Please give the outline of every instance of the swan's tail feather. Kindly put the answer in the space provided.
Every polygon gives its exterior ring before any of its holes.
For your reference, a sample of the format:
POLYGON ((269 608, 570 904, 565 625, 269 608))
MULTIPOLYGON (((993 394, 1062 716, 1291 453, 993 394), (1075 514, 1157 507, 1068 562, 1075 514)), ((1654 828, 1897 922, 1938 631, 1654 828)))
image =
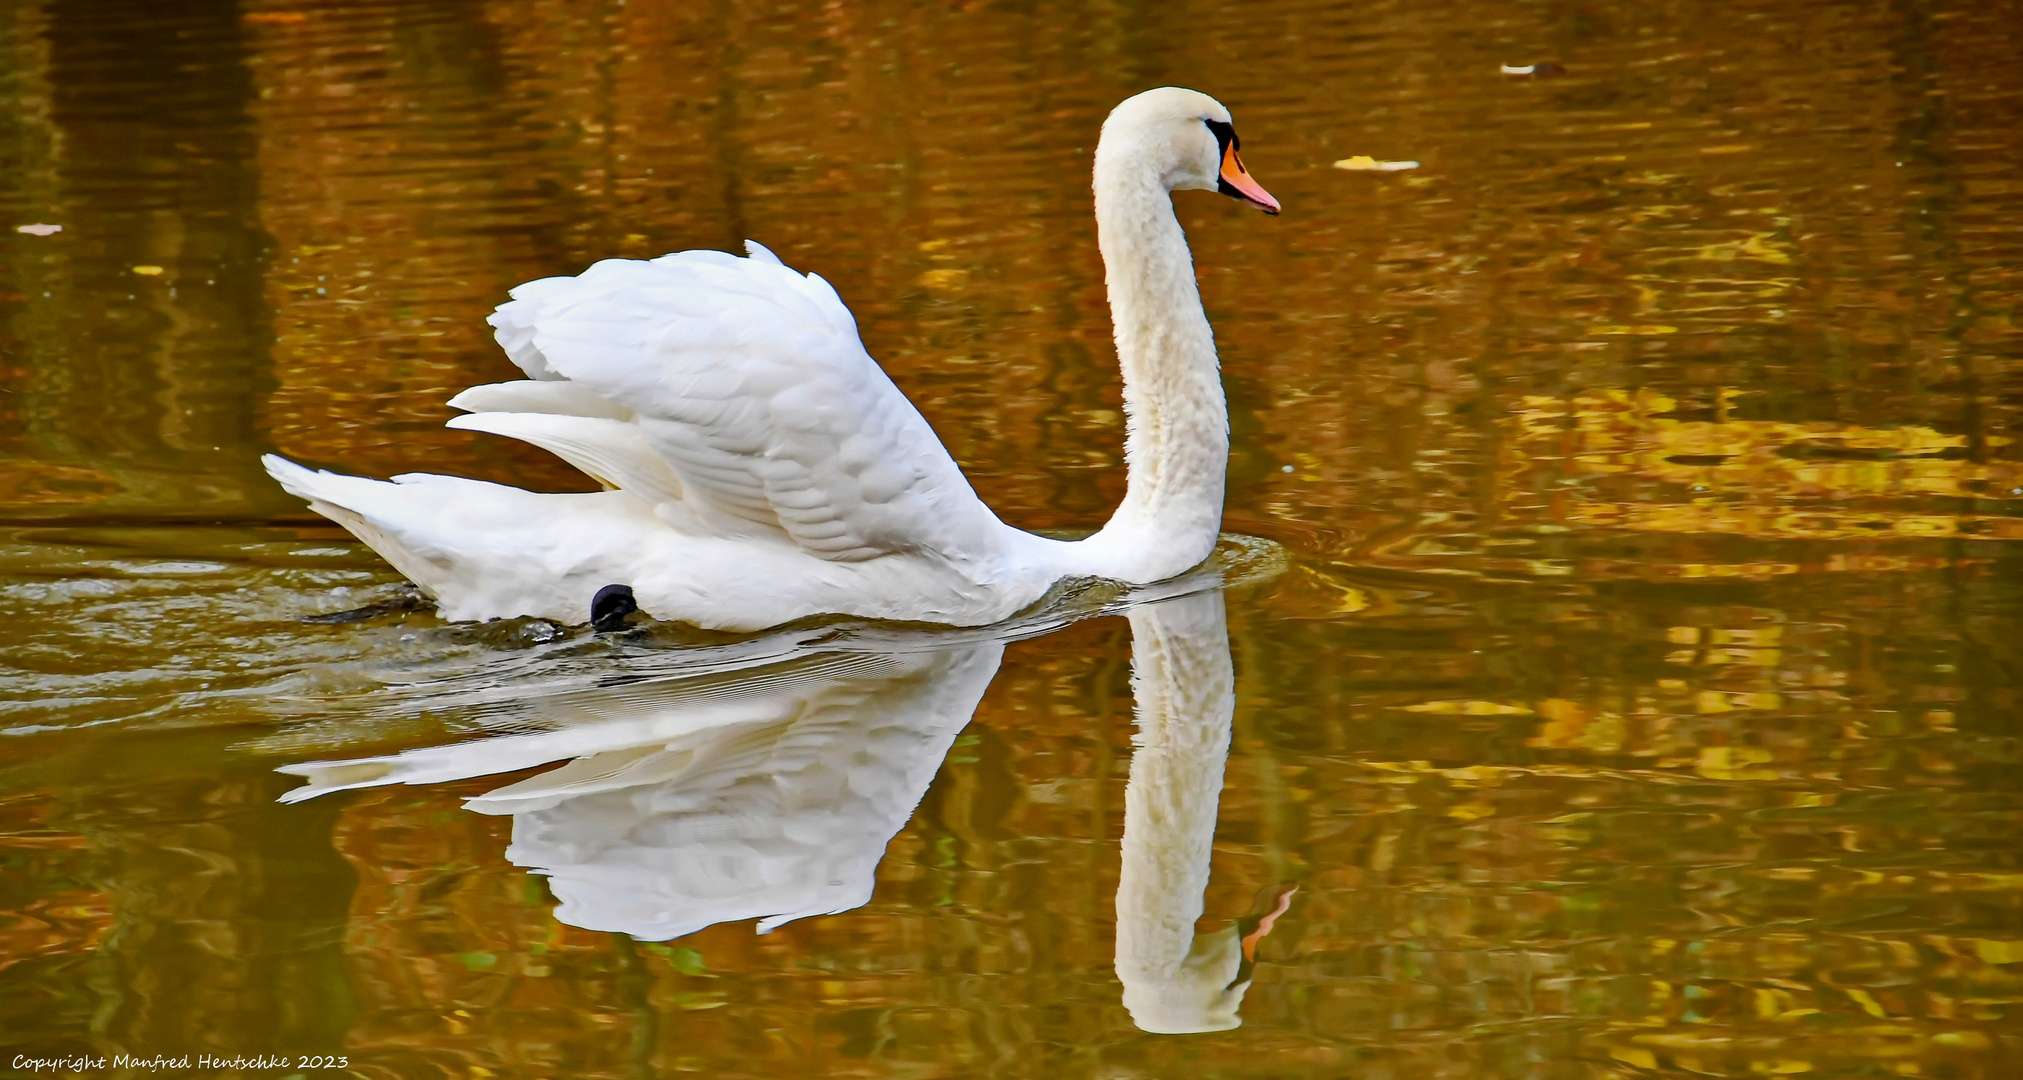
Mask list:
POLYGON ((445 575, 447 558, 410 538, 397 535, 390 519, 397 515, 398 484, 309 469, 270 453, 261 459, 269 474, 288 492, 309 501, 311 509, 344 527, 431 596, 439 595, 438 585, 445 575))

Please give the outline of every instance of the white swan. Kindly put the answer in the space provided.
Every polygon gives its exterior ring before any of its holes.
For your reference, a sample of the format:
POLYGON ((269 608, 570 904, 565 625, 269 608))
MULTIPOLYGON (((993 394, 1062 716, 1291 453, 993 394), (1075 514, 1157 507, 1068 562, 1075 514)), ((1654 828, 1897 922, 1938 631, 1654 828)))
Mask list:
POLYGON ((1169 192, 1218 189, 1276 214, 1279 204, 1243 170, 1228 110, 1204 94, 1168 86, 1124 100, 1105 121, 1095 160, 1095 206, 1127 413, 1128 494, 1103 530, 1077 543, 1044 538, 1006 526, 981 502, 925 421, 862 348, 852 316, 824 280, 792 271, 756 243, 747 257, 693 250, 648 261, 604 260, 578 276, 525 283, 491 318, 500 343, 529 380, 469 388, 449 403, 468 412, 449 426, 519 438, 550 450, 613 490, 584 494, 543 494, 445 475, 409 474, 384 482, 309 470, 270 454, 264 462, 281 485, 350 530, 435 598, 450 620, 532 615, 582 623, 602 586, 628 585, 648 614, 712 628, 750 631, 821 613, 978 626, 1011 616, 1065 578, 1098 577, 1139 584, 1174 576, 1207 558, 1219 535, 1228 447, 1227 414, 1213 339, 1169 192))

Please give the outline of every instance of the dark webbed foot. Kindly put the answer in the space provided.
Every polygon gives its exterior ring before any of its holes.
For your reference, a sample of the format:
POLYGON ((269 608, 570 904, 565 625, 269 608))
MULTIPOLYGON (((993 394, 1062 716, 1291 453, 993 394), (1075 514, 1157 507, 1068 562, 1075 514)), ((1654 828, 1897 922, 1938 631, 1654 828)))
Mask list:
POLYGON ((601 588, 594 596, 591 606, 591 623, 594 630, 600 633, 616 631, 625 628, 627 616, 639 610, 633 591, 629 585, 613 584, 601 588))

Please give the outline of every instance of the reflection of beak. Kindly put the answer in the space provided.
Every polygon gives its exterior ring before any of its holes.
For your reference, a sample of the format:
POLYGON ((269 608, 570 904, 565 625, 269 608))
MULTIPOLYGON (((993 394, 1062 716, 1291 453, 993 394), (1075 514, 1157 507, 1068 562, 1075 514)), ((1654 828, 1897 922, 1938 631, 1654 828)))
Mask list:
POLYGON ((1293 895, 1297 890, 1297 885, 1284 887, 1271 910, 1256 921, 1255 925, 1241 937, 1242 952, 1246 961, 1254 962, 1257 946, 1272 930, 1276 922, 1289 908, 1293 895))
POLYGON ((1259 207, 1269 214, 1276 215, 1281 211, 1280 203, 1254 180, 1247 172, 1232 141, 1225 149, 1219 176, 1218 190, 1224 194, 1243 199, 1259 207))
POLYGON ((1277 895, 1270 910, 1262 915, 1252 915, 1239 920, 1234 928, 1240 935, 1240 958, 1237 974, 1228 985, 1232 987, 1249 980, 1255 964, 1258 946, 1271 932, 1279 918, 1289 909, 1293 896, 1298 890, 1297 885, 1277 886, 1277 895))

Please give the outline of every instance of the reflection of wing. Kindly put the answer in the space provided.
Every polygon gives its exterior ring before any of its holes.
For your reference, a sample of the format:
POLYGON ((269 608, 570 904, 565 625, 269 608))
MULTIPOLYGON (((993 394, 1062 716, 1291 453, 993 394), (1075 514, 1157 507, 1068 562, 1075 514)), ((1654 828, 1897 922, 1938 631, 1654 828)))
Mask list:
POLYGON ((580 694, 544 704, 538 722, 555 730, 492 738, 378 758, 301 764, 284 768, 313 782, 283 797, 290 801, 348 787, 430 782, 506 772, 568 758, 567 764, 469 800, 471 810, 515 817, 510 860, 548 874, 565 923, 659 941, 719 922, 759 917, 762 932, 798 917, 849 910, 869 900, 884 847, 909 816, 997 669, 1003 646, 993 642, 940 651, 817 656, 735 680, 648 682, 580 694))
POLYGON ((1124 1003, 1138 1027, 1153 1033, 1179 1033, 1224 1030, 1240 1025, 1237 1009, 1248 986, 1236 927, 1196 939, 1193 926, 1201 916, 1234 706, 1233 675, 1221 592, 1215 591, 1133 609, 1133 680, 1138 728, 1127 787, 1121 875, 1117 896, 1116 971, 1124 987, 1124 1003))
POLYGON ((452 403, 479 412, 452 424, 532 441, 653 505, 666 523, 696 536, 773 536, 826 559, 852 562, 905 551, 964 555, 996 542, 1004 528, 978 498, 925 420, 862 348, 852 315, 825 280, 795 272, 754 243, 748 259, 714 251, 687 251, 648 261, 606 260, 575 277, 548 278, 522 285, 491 318, 500 344, 533 381, 467 390, 452 403))

